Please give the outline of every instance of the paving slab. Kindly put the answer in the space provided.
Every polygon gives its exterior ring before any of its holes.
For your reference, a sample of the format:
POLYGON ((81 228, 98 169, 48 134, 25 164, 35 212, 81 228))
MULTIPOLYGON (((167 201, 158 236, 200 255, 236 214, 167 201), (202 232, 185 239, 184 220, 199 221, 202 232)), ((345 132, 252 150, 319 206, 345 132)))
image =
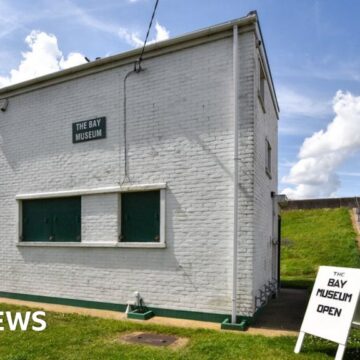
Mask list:
POLYGON ((277 298, 272 300, 268 303, 252 326, 253 328, 262 329, 282 330, 285 331, 298 332, 300 329, 310 295, 309 291, 307 289, 303 289, 281 288, 277 298))

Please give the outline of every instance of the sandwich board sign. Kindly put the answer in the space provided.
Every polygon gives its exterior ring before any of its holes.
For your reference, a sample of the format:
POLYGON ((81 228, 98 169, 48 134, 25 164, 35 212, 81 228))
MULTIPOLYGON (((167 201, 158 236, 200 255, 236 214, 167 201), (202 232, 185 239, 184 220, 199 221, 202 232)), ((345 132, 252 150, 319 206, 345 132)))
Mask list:
POLYGON ((329 340, 339 344, 335 359, 341 360, 344 354, 349 332, 352 324, 359 299, 360 287, 360 269, 320 266, 306 311, 295 348, 294 352, 299 353, 306 333, 329 340))
POLYGON ((359 298, 357 307, 353 321, 353 323, 354 327, 360 327, 360 296, 359 294, 359 298))

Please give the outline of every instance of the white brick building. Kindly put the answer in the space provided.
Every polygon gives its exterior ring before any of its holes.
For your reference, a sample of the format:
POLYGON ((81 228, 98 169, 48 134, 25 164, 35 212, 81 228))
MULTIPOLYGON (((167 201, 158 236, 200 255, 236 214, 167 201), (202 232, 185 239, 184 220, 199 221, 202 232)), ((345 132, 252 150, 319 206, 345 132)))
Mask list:
POLYGON ((155 314, 219 321, 230 315, 235 303, 237 316, 253 316, 265 298, 263 290, 274 291, 277 278, 277 130, 278 106, 256 13, 243 18, 155 44, 146 47, 141 73, 131 72, 141 50, 134 50, 0 89, 0 198, 0 271, 1 277, 0 296, 122 310, 138 290, 155 314), (90 133, 88 120, 102 120, 101 134, 90 133), (102 135, 99 139, 73 143, 73 136, 80 132, 82 138, 102 135), (234 258, 234 225, 239 230, 235 236, 237 251, 234 258), (238 183, 238 199, 234 199, 234 181, 238 183), (234 151, 237 123, 238 152, 234 151), (238 217, 234 219, 235 204, 238 203, 238 217), (236 291, 236 302, 232 301, 232 291, 236 291), (234 285, 233 270, 237 274, 234 285))

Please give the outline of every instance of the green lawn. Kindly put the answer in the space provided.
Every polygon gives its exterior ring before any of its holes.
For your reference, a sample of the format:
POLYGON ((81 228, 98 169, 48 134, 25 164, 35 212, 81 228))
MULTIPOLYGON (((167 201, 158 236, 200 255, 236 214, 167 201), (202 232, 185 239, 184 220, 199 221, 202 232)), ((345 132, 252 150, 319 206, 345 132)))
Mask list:
POLYGON ((281 275, 282 283, 286 285, 304 286, 308 286, 312 284, 316 276, 317 270, 319 265, 339 266, 350 267, 360 267, 359 253, 356 244, 356 235, 353 229, 348 209, 342 208, 338 209, 326 209, 282 211, 282 237, 281 260, 281 275))
MULTIPOLYGON (((29 331, 23 332, 19 331, 13 332, 6 330, 0 333, 0 360, 122 360, 132 359, 137 360, 167 359, 176 360, 184 360, 251 359, 333 359, 336 348, 335 344, 310 337, 305 340, 303 351, 300 355, 294 355, 293 350, 296 339, 295 337, 283 337, 271 338, 260 336, 253 336, 240 333, 222 332, 211 330, 199 330, 164 327, 141 323, 103 319, 83 316, 47 312, 46 318, 48 326, 46 330, 40 333, 29 331), (120 335, 127 332, 143 331, 160 332, 189 338, 190 342, 184 349, 175 350, 139 345, 132 345, 124 344, 118 341, 120 335)), ((345 359, 350 360, 360 356, 359 348, 356 344, 360 342, 360 331, 352 333, 351 341, 348 347, 345 359)), ((26 308, 0 304, 0 311, 26 311, 26 308)))
MULTIPOLYGON (((293 352, 296 337, 264 337, 224 331, 186 329, 153 325, 147 323, 111 320, 82 316, 47 312, 46 318, 48 326, 44 332, 22 331, 10 332, 4 323, 5 331, 0 331, 0 360, 135 360, 162 360, 166 359, 177 360, 191 360, 282 359, 334 359, 337 345, 315 337, 307 336, 301 354, 295 356, 293 352), (119 336, 132 331, 149 331, 176 335, 189 338, 189 344, 184 348, 176 350, 139 345, 124 344, 119 341, 119 336)), ((282 236, 283 241, 282 252, 282 277, 287 284, 308 285, 312 283, 319 265, 333 265, 355 267, 359 266, 359 254, 355 245, 355 236, 347 209, 325 210, 287 211, 282 214, 283 223, 282 236)), ((360 359, 360 330, 352 330, 344 359, 351 360, 360 359)), ((27 308, 0 304, 0 311, 27 311, 27 308)))

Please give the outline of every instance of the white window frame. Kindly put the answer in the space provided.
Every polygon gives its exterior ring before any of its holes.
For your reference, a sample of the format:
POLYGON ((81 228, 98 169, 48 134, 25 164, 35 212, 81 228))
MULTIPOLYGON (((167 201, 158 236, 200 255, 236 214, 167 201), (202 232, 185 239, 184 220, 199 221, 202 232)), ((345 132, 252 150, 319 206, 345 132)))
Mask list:
POLYGON ((271 173, 272 169, 272 148, 268 138, 266 136, 265 141, 265 171, 269 178, 271 179, 272 177, 271 173))
POLYGON ((266 113, 265 103, 266 83, 267 81, 266 72, 261 59, 259 56, 258 61, 259 66, 258 85, 258 95, 259 101, 261 105, 263 112, 266 113))
POLYGON ((158 183, 154 184, 140 184, 116 186, 97 188, 70 190, 47 192, 16 194, 15 199, 17 203, 17 224, 16 245, 19 247, 93 247, 140 248, 166 248, 166 241, 165 237, 166 231, 166 183, 158 183), (82 239, 82 242, 25 242, 19 241, 20 237, 22 234, 22 200, 29 200, 60 197, 67 197, 100 194, 119 193, 118 232, 120 236, 121 216, 121 193, 129 192, 152 191, 160 190, 160 240, 157 242, 150 242, 146 243, 142 242, 120 242, 118 239, 116 242, 98 243, 87 243, 86 239, 82 239))
POLYGON ((133 187, 125 191, 120 191, 119 202, 119 222, 118 220, 119 226, 118 233, 120 238, 121 232, 121 221, 122 217, 121 210, 121 194, 131 192, 135 192, 140 193, 138 192, 153 191, 160 191, 160 237, 159 241, 155 242, 119 242, 117 246, 124 248, 162 248, 166 247, 165 234, 165 226, 166 220, 165 216, 166 212, 165 210, 166 202, 166 188, 162 187, 161 188, 154 186, 156 187, 147 187, 143 189, 139 189, 138 187, 133 187))

